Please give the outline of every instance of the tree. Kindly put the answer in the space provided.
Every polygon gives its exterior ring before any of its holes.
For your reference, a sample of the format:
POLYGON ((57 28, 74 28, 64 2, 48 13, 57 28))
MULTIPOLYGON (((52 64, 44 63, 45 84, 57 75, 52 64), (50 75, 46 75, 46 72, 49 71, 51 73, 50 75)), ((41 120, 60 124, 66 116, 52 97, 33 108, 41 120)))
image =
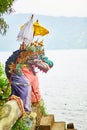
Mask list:
POLYGON ((8 27, 9 27, 5 20, 4 21, 3 14, 7 13, 5 14, 11 14, 9 13, 13 12, 12 5, 15 0, 0 0, 0 34, 4 35, 5 34, 6 34, 8 27))

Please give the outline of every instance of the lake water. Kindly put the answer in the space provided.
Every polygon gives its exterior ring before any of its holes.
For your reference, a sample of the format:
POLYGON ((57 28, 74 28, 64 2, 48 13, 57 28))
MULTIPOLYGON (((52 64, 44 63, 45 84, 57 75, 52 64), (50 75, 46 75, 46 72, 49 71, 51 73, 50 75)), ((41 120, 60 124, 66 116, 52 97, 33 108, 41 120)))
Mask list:
MULTIPOLYGON (((39 78, 41 93, 46 105, 47 111, 50 114, 54 114, 55 116, 55 120, 58 121, 64 121, 67 123, 73 122, 76 129, 81 130, 87 130, 87 88, 87 50, 83 49, 85 50, 61 50, 51 51, 47 51, 46 54, 49 58, 51 60, 54 62, 54 66, 47 74, 41 73, 43 72, 38 73, 39 77, 39 78)), ((4 63, 11 53, 12 52, 0 52, 0 61, 4 63)))

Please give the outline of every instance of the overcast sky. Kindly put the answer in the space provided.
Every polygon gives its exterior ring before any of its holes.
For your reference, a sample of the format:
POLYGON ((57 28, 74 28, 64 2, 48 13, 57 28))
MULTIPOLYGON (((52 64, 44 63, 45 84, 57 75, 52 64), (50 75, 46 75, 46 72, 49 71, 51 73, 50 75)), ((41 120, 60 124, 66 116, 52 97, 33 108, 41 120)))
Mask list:
POLYGON ((40 14, 44 15, 59 16, 69 16, 67 17, 76 16, 83 17, 87 17, 87 0, 16 0, 14 3, 13 8, 15 9, 16 13, 27 13, 40 14))

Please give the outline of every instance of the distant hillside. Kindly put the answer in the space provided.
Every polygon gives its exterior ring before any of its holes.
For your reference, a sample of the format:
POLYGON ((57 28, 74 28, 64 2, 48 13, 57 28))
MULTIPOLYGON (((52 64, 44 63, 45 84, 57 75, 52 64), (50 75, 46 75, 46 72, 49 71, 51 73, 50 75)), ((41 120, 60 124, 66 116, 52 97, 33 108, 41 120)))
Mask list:
MULTIPOLYGON (((45 42, 45 48, 48 49, 82 49, 87 48, 87 16, 86 18, 72 17, 61 17, 43 16, 40 15, 36 16, 36 14, 34 20, 36 20, 38 19, 40 23, 48 29, 50 33, 42 38, 45 42)), ((9 25, 9 28, 6 36, 1 36, 0 34, 0 51, 14 51, 14 50, 19 48, 20 42, 16 41, 16 38, 19 31, 19 27, 26 22, 30 18, 31 14, 17 14, 15 15, 4 16, 6 20, 9 25)))

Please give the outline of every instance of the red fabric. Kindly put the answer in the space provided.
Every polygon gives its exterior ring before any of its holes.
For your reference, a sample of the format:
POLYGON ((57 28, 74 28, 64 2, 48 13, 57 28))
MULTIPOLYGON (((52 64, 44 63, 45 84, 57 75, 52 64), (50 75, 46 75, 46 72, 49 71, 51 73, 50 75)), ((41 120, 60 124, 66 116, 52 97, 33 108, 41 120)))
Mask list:
POLYGON ((31 93, 32 103, 36 103, 36 102, 40 101, 41 97, 39 88, 39 84, 37 75, 34 75, 31 70, 27 69, 29 68, 24 67, 23 69, 22 67, 22 71, 27 79, 28 79, 31 85, 32 91, 31 93))

